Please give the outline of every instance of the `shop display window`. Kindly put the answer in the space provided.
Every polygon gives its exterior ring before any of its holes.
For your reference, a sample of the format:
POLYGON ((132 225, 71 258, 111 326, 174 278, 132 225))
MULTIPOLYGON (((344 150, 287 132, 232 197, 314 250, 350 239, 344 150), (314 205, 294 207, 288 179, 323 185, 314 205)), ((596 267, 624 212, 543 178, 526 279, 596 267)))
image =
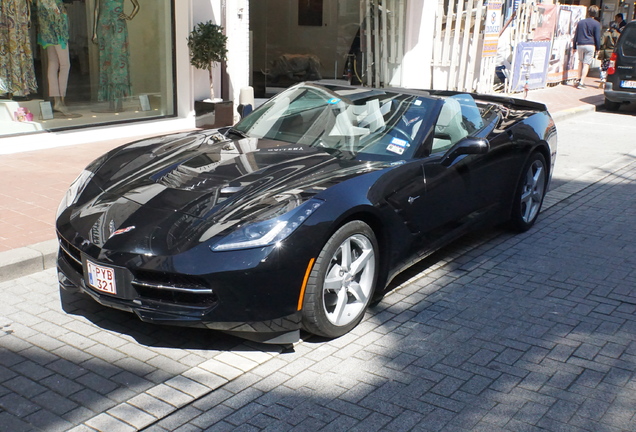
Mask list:
POLYGON ((0 137, 50 130, 59 130, 172 116, 175 112, 173 43, 173 13, 171 0, 0 0, 0 137))
POLYGON ((407 0, 259 0, 250 2, 251 60, 251 83, 256 97, 263 98, 270 97, 299 82, 326 79, 378 87, 400 85, 401 73, 400 67, 404 53, 406 9, 407 0))
POLYGON ((347 79, 346 63, 359 44, 361 4, 360 0, 262 0, 250 2, 250 29, 252 33, 251 57, 252 61, 251 81, 256 97, 262 98, 269 97, 298 82, 323 79, 347 79))

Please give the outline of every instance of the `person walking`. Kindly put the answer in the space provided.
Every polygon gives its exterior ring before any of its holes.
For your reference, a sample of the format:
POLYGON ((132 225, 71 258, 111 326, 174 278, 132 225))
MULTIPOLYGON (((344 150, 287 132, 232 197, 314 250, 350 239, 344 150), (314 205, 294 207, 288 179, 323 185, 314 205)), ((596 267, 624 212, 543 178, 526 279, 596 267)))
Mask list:
POLYGON ((576 28, 573 44, 573 50, 577 51, 579 60, 578 77, 576 87, 580 89, 586 88, 584 80, 587 76, 591 64, 595 56, 595 52, 600 49, 601 37, 601 25, 596 19, 599 14, 599 9, 597 5, 593 5, 588 8, 587 14, 587 18, 579 21, 576 28))

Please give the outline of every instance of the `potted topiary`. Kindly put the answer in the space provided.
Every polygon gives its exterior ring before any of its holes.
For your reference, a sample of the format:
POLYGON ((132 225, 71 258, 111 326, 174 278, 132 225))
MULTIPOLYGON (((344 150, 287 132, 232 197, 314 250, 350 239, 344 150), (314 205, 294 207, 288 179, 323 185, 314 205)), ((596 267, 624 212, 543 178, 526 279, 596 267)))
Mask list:
MULTIPOLYGON (((210 83, 210 98, 205 101, 195 101, 195 112, 197 116, 203 115, 215 111, 216 105, 220 103, 223 99, 215 99, 214 95, 213 80, 213 68, 214 64, 227 60, 227 36, 223 34, 223 27, 215 24, 211 21, 197 24, 188 37, 188 47, 190 51, 190 58, 191 64, 197 68, 208 70, 210 83)), ((230 111, 232 110, 230 101, 230 111)))

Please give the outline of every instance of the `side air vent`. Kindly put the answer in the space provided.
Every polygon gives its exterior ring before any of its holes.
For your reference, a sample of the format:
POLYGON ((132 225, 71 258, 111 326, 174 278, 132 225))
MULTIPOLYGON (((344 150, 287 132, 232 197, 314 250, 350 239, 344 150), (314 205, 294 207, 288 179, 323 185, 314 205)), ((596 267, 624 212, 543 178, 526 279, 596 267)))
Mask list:
POLYGON ((132 285, 140 297, 156 301, 182 305, 198 306, 207 308, 216 304, 218 300, 212 288, 206 285, 205 281, 199 278, 192 276, 171 274, 158 272, 144 271, 134 271, 134 278, 132 285))

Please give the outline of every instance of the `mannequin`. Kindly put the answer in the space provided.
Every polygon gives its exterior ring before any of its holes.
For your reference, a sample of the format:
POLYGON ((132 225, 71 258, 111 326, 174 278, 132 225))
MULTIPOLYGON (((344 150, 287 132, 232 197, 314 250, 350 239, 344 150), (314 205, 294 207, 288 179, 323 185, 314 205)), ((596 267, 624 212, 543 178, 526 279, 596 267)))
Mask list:
POLYGON ((37 85, 34 68, 32 50, 29 36, 31 0, 0 0, 0 95, 11 97, 15 100, 26 100, 30 98, 29 94, 37 92, 37 85))
POLYGON ((124 12, 124 0, 96 0, 95 5, 94 17, 93 42, 99 45, 99 56, 100 70, 98 96, 98 101, 109 101, 109 111, 119 112, 123 110, 122 99, 132 93, 130 80, 129 63, 128 36, 126 21, 134 18, 139 10, 138 0, 130 0, 133 6, 132 12, 128 15, 124 12))
POLYGON ((70 60, 68 47, 69 31, 68 18, 62 0, 37 0, 38 28, 38 42, 46 51, 48 62, 48 68, 47 75, 49 87, 49 96, 54 100, 53 109, 65 115, 69 115, 64 99, 66 95, 67 85, 70 68, 70 60))

